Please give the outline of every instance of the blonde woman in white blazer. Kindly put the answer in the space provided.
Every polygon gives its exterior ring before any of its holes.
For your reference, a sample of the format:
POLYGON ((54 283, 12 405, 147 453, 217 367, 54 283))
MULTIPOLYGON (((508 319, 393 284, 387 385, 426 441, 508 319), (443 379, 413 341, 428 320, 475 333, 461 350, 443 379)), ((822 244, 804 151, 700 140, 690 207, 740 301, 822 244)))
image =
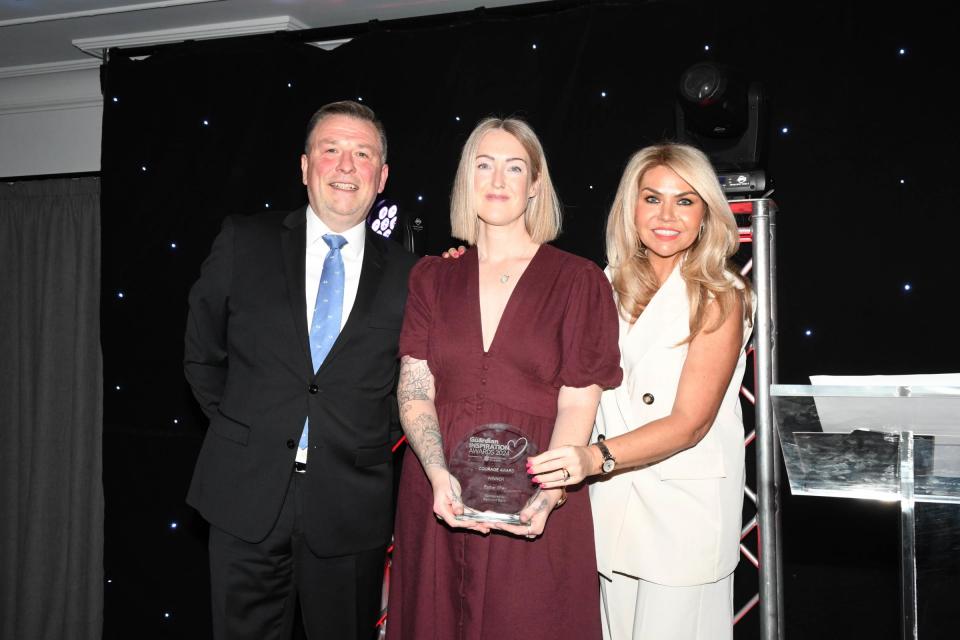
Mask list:
POLYGON ((670 144, 641 149, 628 162, 607 224, 608 275, 615 289, 620 315, 620 343, 624 381, 620 387, 603 393, 596 423, 597 442, 589 446, 556 448, 531 459, 531 470, 546 488, 575 484, 590 476, 599 476, 590 488, 603 607, 603 633, 606 640, 718 640, 732 637, 733 573, 738 561, 744 477, 743 427, 738 392, 745 365, 745 347, 750 334, 753 303, 750 289, 728 262, 739 246, 735 221, 707 156, 690 146, 670 144))

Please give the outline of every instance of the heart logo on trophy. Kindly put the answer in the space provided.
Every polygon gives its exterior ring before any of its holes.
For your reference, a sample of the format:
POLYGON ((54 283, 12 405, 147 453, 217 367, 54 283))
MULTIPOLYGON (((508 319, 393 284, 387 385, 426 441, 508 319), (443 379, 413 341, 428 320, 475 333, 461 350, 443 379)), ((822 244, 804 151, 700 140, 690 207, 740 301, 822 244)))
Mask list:
POLYGON ((508 451, 510 452, 510 456, 509 461, 513 462, 522 456, 527 456, 528 442, 524 436, 507 442, 508 451))

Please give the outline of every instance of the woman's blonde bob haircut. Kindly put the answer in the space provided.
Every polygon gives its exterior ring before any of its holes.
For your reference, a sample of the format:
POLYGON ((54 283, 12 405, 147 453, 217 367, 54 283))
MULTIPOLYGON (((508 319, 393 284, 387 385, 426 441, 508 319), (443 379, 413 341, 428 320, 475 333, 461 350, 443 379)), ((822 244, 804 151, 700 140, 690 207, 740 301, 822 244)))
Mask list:
POLYGON ((680 256, 680 269, 687 286, 690 304, 689 335, 687 341, 691 340, 702 330, 709 332, 719 327, 739 301, 746 322, 752 317, 750 287, 729 260, 739 248, 739 235, 735 220, 709 159, 699 149, 681 144, 670 143, 643 148, 631 157, 625 169, 607 221, 606 239, 608 263, 613 271, 612 283, 617 295, 621 315, 631 322, 635 321, 661 285, 648 259, 647 250, 641 243, 635 221, 635 215, 640 185, 646 172, 658 166, 668 167, 693 188, 705 204, 702 231, 699 238, 680 256), (719 303, 720 317, 709 327, 705 327, 707 303, 712 299, 719 303))
POLYGON ((477 125, 465 143, 459 163, 451 195, 451 235, 471 245, 476 244, 479 231, 479 220, 475 201, 474 174, 479 145, 484 135, 493 130, 502 130, 512 135, 521 144, 530 160, 531 183, 538 185, 534 196, 528 200, 524 216, 526 230, 534 242, 541 244, 554 240, 561 231, 561 212, 559 200, 553 187, 542 145, 531 127, 525 122, 516 118, 491 118, 483 120, 477 125))

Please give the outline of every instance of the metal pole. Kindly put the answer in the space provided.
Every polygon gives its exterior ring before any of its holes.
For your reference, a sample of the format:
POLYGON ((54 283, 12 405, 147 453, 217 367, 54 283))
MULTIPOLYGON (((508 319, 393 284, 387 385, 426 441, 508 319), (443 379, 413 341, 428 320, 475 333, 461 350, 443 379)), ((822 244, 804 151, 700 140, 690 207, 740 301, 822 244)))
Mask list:
POLYGON ((902 613, 902 639, 907 640, 916 640, 918 636, 917 595, 915 550, 914 449, 913 432, 905 431, 899 435, 899 461, 901 520, 901 546, 900 553, 901 559, 902 613))
POLYGON ((752 226, 757 307, 755 333, 757 387, 756 392, 756 422, 757 480, 760 565, 759 569, 760 595, 760 630, 762 640, 776 640, 782 638, 779 547, 777 461, 770 389, 774 374, 773 351, 776 330, 773 317, 774 301, 771 285, 774 273, 771 246, 775 208, 770 200, 762 199, 755 202, 752 226))
MULTIPOLYGON (((783 550, 780 542, 782 529, 781 520, 781 490, 783 486, 782 469, 782 453, 778 430, 774 424, 771 430, 773 440, 774 502, 775 506, 774 519, 774 526, 776 534, 776 558, 778 629, 778 637, 785 640, 784 587, 781 577, 785 575, 783 568, 783 550)), ((771 331, 770 337, 771 353, 771 383, 776 385, 779 381, 778 346, 778 306, 777 285, 776 216, 778 208, 773 200, 764 200, 768 203, 769 235, 769 279, 771 331)))

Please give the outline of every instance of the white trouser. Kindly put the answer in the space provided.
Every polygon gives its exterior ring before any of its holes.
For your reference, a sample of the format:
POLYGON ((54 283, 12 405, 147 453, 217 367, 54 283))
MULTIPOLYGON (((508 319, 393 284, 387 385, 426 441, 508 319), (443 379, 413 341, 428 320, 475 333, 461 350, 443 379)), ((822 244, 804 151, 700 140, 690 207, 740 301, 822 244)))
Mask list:
POLYGON ((716 582, 700 585, 675 587, 661 585, 616 573, 612 581, 600 575, 603 640, 731 640, 733 635, 733 574, 716 582))

